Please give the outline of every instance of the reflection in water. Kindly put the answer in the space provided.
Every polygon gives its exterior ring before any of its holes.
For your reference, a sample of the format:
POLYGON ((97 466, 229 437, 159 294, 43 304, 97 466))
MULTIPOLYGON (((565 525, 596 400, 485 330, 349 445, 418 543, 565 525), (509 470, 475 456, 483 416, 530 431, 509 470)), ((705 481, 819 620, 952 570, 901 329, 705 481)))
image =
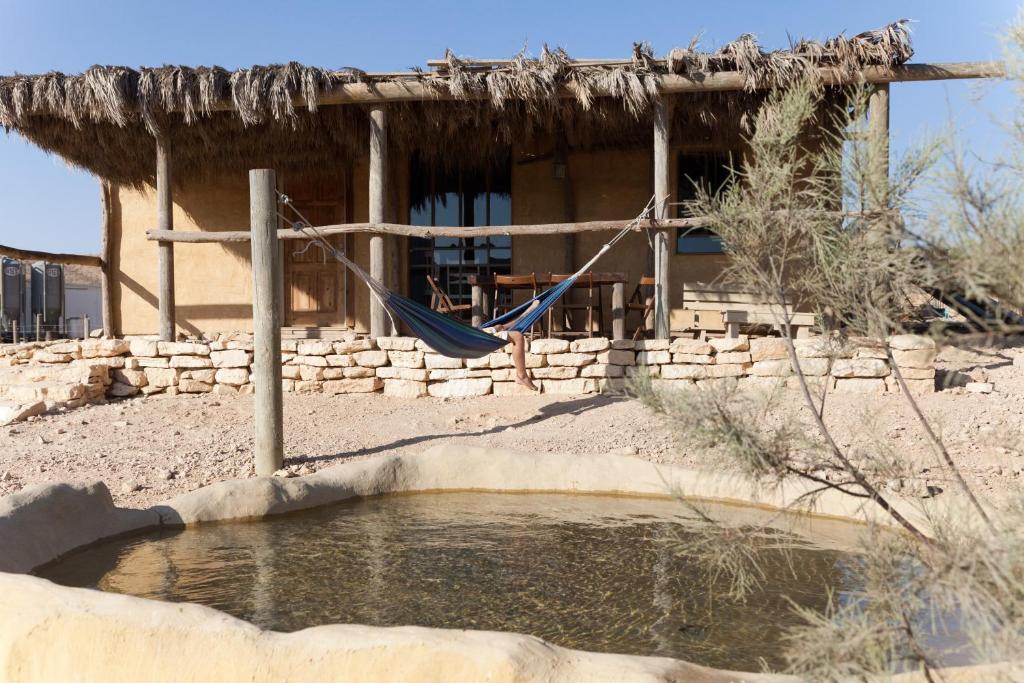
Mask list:
MULTIPOLYGON (((766 552, 763 561, 769 579, 741 605, 719 595, 700 578, 693 562, 676 550, 679 537, 695 524, 677 502, 583 496, 458 493, 396 496, 358 501, 253 523, 213 525, 116 540, 75 553, 40 573, 55 582, 159 599, 200 603, 281 632, 329 623, 352 623, 480 629, 528 633, 564 646, 589 650, 675 657, 722 668, 761 669, 761 658, 779 667, 780 637, 786 626, 797 622, 788 602, 823 609, 828 588, 842 592, 858 589, 845 553, 800 544, 789 559, 766 552)), ((712 508, 714 516, 736 515, 731 508, 712 508)))

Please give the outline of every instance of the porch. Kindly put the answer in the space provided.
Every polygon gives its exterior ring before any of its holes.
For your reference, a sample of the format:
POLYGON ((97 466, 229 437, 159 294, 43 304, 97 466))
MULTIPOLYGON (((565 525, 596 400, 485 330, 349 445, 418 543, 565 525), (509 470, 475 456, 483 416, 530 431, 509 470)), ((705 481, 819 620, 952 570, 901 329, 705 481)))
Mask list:
MULTIPOLYGON (((254 168, 275 170, 275 188, 298 198, 317 229, 389 289, 417 298, 426 287, 424 274, 455 273, 443 286, 481 323, 493 307, 482 284, 475 288, 468 278, 501 274, 543 277, 574 272, 653 195, 656 204, 627 246, 608 254, 593 272, 626 273, 606 288, 599 332, 614 340, 632 336, 638 324, 625 321, 630 296, 642 282, 639 317, 649 302, 650 337, 736 333, 766 320, 765 304, 719 291, 701 300, 687 293, 688 283, 713 283, 727 256, 689 247, 715 243, 699 217, 684 217, 676 208, 689 181, 717 180, 723 158, 743 156, 744 124, 771 92, 803 77, 817 82, 829 100, 841 99, 851 83, 871 86, 870 134, 879 146, 887 146, 889 86, 892 82, 999 77, 1006 72, 1000 63, 914 64, 906 24, 898 22, 877 30, 766 52, 746 37, 713 52, 677 48, 661 60, 641 45, 625 60, 573 60, 560 51, 509 60, 469 60, 447 55, 424 71, 369 73, 354 69, 331 71, 295 64, 239 69, 168 67, 138 70, 99 67, 85 74, 0 77, 0 123, 103 178, 101 263, 104 273, 104 331, 108 334, 158 334, 165 340, 211 332, 251 329, 253 292, 245 172, 254 168), (94 91, 101 83, 125 95, 112 103, 94 91), (462 167, 477 169, 476 177, 460 176, 462 167), (310 181, 319 189, 307 192, 296 187, 310 181), (495 176, 495 158, 508 160, 495 176), (72 102, 66 92, 84 93, 72 102)), ((291 337, 366 336, 374 339, 397 333, 383 307, 338 268, 295 241, 302 236, 279 222, 274 263, 279 326, 291 337)))

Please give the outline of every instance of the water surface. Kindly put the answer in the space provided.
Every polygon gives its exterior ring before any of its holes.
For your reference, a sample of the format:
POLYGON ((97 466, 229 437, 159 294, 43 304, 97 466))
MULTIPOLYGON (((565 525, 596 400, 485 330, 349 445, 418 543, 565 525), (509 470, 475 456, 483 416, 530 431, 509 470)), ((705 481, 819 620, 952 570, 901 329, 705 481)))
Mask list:
MULTIPOLYGON (((201 603, 272 630, 291 631, 332 622, 512 631, 535 635, 558 645, 586 650, 674 657, 721 668, 752 670, 782 666, 780 635, 796 621, 789 601, 822 610, 828 589, 843 592, 859 589, 849 554, 796 540, 788 556, 766 551, 762 559, 767 581, 742 603, 723 597, 679 548, 679 540, 694 532, 693 514, 680 502, 594 496, 447 493, 392 496, 355 501, 252 523, 205 525, 182 531, 163 531, 107 542, 77 552, 38 573, 56 582, 163 600, 201 603)), ((717 517, 758 519, 770 513, 716 506, 709 511, 717 517)))

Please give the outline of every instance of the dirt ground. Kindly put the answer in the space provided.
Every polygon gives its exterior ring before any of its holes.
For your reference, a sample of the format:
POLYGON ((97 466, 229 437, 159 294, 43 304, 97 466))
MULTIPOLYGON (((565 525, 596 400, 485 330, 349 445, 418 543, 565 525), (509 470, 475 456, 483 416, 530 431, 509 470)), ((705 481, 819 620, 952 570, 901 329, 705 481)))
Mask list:
MULTIPOLYGON (((418 453, 438 443, 472 444, 548 453, 561 457, 594 453, 633 454, 658 463, 676 463, 697 468, 712 466, 709 455, 678 441, 670 428, 636 401, 609 396, 446 399, 400 399, 374 395, 333 396, 285 394, 286 467, 301 475, 351 459, 386 453, 418 453)), ((197 395, 123 400, 40 417, 0 429, 0 496, 39 482, 103 480, 118 504, 144 506, 219 480, 252 476, 252 396, 197 395)), ((1024 349, 980 354, 946 350, 940 357, 940 374, 962 383, 966 376, 995 383, 994 394, 974 394, 955 387, 926 397, 920 403, 938 427, 969 481, 997 503, 1018 496, 1024 483, 1024 364, 1013 365, 1013 357, 1024 349)), ((907 403, 898 395, 873 396, 833 395, 825 414, 843 444, 861 444, 877 438, 920 468, 922 480, 947 488, 907 403)), ((800 400, 794 390, 789 405, 800 400)))

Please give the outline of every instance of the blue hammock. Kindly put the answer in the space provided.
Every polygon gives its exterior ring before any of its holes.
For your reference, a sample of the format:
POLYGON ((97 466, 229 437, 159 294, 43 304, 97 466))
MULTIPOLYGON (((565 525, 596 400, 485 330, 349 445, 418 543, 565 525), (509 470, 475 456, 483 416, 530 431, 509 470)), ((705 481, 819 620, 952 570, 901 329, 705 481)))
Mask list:
POLYGON ((527 332, 568 289, 605 253, 629 232, 636 229, 653 208, 655 199, 651 199, 641 214, 631 221, 600 249, 598 253, 576 272, 561 282, 496 318, 476 328, 441 313, 390 290, 323 238, 315 227, 311 226, 285 195, 281 195, 280 200, 300 217, 299 221, 288 221, 296 231, 300 231, 342 263, 367 284, 371 291, 391 314, 404 322, 414 334, 433 350, 442 355, 455 358, 480 358, 501 348, 509 343, 507 339, 488 333, 485 329, 503 325, 505 330, 527 332))
MULTIPOLYGON (((405 323, 414 334, 433 350, 445 356, 463 358, 479 358, 499 349, 507 344, 507 340, 461 322, 392 291, 387 291, 381 299, 388 310, 405 323)), ((481 326, 486 329, 516 321, 505 329, 525 333, 534 325, 565 291, 573 286, 578 274, 546 290, 542 293, 481 326), (534 302, 538 302, 537 307, 527 311, 534 302)))

